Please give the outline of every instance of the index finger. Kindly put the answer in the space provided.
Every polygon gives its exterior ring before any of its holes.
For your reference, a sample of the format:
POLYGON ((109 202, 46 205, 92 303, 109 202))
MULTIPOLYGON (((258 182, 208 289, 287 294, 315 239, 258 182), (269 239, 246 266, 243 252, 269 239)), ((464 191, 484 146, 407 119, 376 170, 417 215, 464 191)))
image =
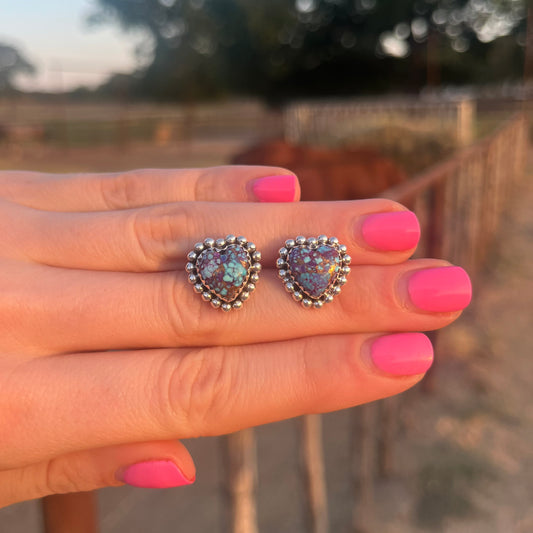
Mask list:
POLYGON ((127 209, 165 203, 185 201, 242 202, 264 201, 269 202, 290 202, 299 200, 300 190, 296 176, 284 168, 261 166, 222 166, 216 167, 185 169, 142 169, 113 173, 50 174, 36 172, 16 171, 0 171, 0 197, 18 204, 46 211, 103 211, 127 209))

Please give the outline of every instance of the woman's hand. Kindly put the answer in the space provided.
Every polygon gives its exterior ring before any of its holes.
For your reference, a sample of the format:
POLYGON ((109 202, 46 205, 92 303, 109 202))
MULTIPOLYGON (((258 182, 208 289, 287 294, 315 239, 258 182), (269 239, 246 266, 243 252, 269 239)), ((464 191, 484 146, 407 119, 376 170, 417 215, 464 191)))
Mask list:
POLYGON ((247 427, 308 413, 332 411, 396 394, 417 383, 431 363, 432 351, 427 337, 413 332, 442 328, 457 318, 470 299, 470 282, 463 270, 433 259, 407 261, 417 245, 417 220, 400 205, 383 199, 335 203, 290 203, 300 195, 295 177, 280 169, 264 167, 221 167, 201 170, 145 171, 113 175, 51 176, 32 173, 0 172, 0 317, 4 332, 0 341, 0 506, 53 493, 88 490, 125 483, 142 486, 173 486, 194 481, 194 465, 186 449, 174 439, 223 434, 247 427), (207 237, 220 238, 230 233, 248 237, 263 254, 263 269, 257 289, 242 310, 225 313, 211 308, 190 288, 184 268, 188 250, 207 237), (285 291, 275 269, 277 251, 289 237, 335 235, 352 256, 352 271, 341 295, 321 310, 302 309, 285 291), (245 203, 260 200, 289 203, 245 203))

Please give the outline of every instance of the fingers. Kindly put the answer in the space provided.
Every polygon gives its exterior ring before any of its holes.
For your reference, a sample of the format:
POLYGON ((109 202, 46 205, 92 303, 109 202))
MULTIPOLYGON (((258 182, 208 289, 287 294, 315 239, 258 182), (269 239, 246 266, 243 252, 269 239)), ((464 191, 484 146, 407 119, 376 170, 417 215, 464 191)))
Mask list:
POLYGON ((337 237, 346 246, 356 264, 385 264, 403 261, 411 255, 418 242, 420 229, 416 216, 399 204, 385 199, 360 201, 262 205, 241 203, 233 204, 192 202, 160 205, 139 209, 98 213, 53 213, 30 210, 19 216, 6 211, 4 227, 10 228, 2 237, 4 254, 54 266, 97 270, 134 271, 159 271, 185 268, 187 254, 196 243, 210 237, 216 239, 230 234, 246 236, 263 253, 264 265, 273 267, 279 250, 287 239, 300 235, 313 236, 324 234, 337 237))
POLYGON ((101 211, 127 209, 161 203, 184 201, 239 202, 254 201, 282 201, 289 202, 299 199, 300 189, 296 177, 285 169, 277 167, 245 166, 225 166, 200 169, 142 169, 125 172, 98 174, 49 174, 19 171, 0 171, 0 197, 18 204, 46 211, 101 211))
POLYGON ((401 392, 415 384, 433 361, 431 345, 425 335, 412 333, 387 336, 357 335, 326 336, 246 346, 82 354, 72 354, 66 357, 38 358, 11 370, 9 379, 2 383, 6 403, 3 411, 12 417, 12 423, 6 422, 0 433, 3 464, 13 464, 29 460, 35 461, 88 447, 95 448, 123 443, 223 434, 243 428, 310 413, 328 412, 371 401, 401 392))
POLYGON ((133 486, 152 488, 164 488, 188 485, 195 481, 195 470, 193 460, 182 443, 175 441, 163 441, 120 445, 67 454, 23 467, 0 471, 0 508, 19 502, 55 494, 90 491, 105 487, 116 486, 127 483, 133 486))
POLYGON ((6 277, 1 282, 0 316, 5 332, 2 341, 4 350, 39 355, 77 351, 142 348, 243 344, 276 341, 312 335, 382 331, 427 331, 445 326, 458 317, 459 311, 469 304, 471 290, 470 281, 465 272, 442 261, 425 259, 384 266, 357 265, 353 267, 342 293, 320 310, 308 309, 293 301, 274 271, 263 270, 255 292, 240 311, 234 310, 227 313, 214 309, 197 294, 188 282, 186 273, 150 273, 142 274, 69 270, 15 263, 11 267, 17 272, 10 274, 8 264, 1 265, 6 277))

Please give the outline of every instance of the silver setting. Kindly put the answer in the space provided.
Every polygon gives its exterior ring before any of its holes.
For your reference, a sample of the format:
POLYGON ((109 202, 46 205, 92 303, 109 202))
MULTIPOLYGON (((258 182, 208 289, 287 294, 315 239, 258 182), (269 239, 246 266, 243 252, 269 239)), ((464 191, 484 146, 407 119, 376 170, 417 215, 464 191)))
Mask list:
POLYGON ((208 302, 215 309, 220 309, 228 313, 233 309, 237 310, 242 308, 244 302, 249 298, 251 293, 256 289, 255 285, 259 279, 259 274, 262 268, 261 263, 261 253, 257 251, 254 243, 248 242, 246 238, 242 236, 237 237, 231 234, 223 238, 214 239, 212 238, 206 238, 203 242, 199 242, 194 245, 194 249, 187 254, 187 263, 185 269, 188 275, 188 280, 193 286, 194 291, 200 295, 204 301, 208 302), (219 252, 223 251, 229 246, 240 246, 247 255, 249 264, 247 276, 242 286, 241 292, 232 300, 227 300, 213 291, 199 273, 197 267, 198 261, 203 254, 210 249, 214 249, 219 252))
POLYGON ((279 250, 279 257, 276 263, 278 274, 284 285, 287 292, 292 295, 293 299, 298 302, 305 308, 321 309, 325 304, 332 302, 335 296, 341 293, 341 288, 347 281, 347 277, 350 272, 351 257, 347 253, 347 247, 339 243, 336 237, 328 237, 324 234, 317 237, 308 237, 298 236, 294 239, 288 239, 283 247, 279 250), (313 249, 317 248, 322 245, 330 246, 335 249, 339 256, 340 264, 340 268, 334 279, 325 292, 317 298, 310 296, 298 283, 292 274, 288 260, 290 253, 293 248, 302 247, 313 249))

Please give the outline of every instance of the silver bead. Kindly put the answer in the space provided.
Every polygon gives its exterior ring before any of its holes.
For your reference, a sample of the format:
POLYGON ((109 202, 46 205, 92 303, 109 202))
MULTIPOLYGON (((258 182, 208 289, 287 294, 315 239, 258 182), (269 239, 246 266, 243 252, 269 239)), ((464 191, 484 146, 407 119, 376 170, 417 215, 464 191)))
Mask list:
POLYGON ((295 287, 293 283, 291 282, 287 282, 285 285, 286 290, 289 292, 293 292, 295 289, 295 287))
POLYGON ((310 299, 305 298, 301 300, 301 302, 302 306, 306 308, 310 308, 312 305, 312 303, 310 299))
POLYGON ((306 238, 303 236, 297 236, 295 240, 295 243, 298 245, 304 245, 306 241, 306 238))
POLYGON ((243 291, 239 296, 239 297, 241 301, 245 301, 249 298, 250 294, 249 292, 245 291, 243 291))
POLYGON ((256 249, 256 245, 252 242, 248 242, 246 245, 247 250, 251 252, 255 251, 256 249))
POLYGON ((303 299, 303 295, 300 292, 296 291, 292 293, 292 295, 295 301, 301 301, 303 299))
POLYGON ((221 309, 226 312, 230 311, 232 308, 231 304, 227 303, 224 303, 221 305, 221 309))
POLYGON ((290 239, 285 242, 285 248, 289 249, 294 247, 296 243, 295 242, 293 239, 290 239))
POLYGON ((196 284, 198 280, 198 278, 195 273, 191 273, 190 275, 189 273, 188 279, 189 283, 194 284, 196 284))
POLYGON ((276 264, 278 269, 284 269, 288 266, 283 258, 278 258, 276 264))
POLYGON ((330 237, 328 240, 330 245, 338 245, 339 243, 338 239, 335 237, 330 237))
POLYGON ((252 263, 251 270, 255 272, 260 272, 262 267, 261 268, 261 264, 258 262, 253 264, 252 263))
POLYGON ((320 235, 317 240, 319 244, 324 245, 322 244, 327 244, 328 240, 328 237, 325 235, 320 235))
POLYGON ((279 277, 283 279, 283 278, 287 277, 288 273, 285 269, 280 269, 278 272, 279 277))
POLYGON ((194 251, 198 254, 200 254, 204 249, 205 248, 203 243, 196 243, 194 247, 194 251))
POLYGON ((254 273, 250 275, 250 281, 255 284, 256 283, 259 281, 259 275, 256 273, 254 273))
POLYGON ((345 275, 349 274, 351 272, 351 268, 348 266, 343 266, 343 269, 342 267, 341 272, 345 275))
POLYGON ((341 285, 343 285, 347 283, 347 278, 343 276, 339 277, 341 278, 338 278, 337 282, 341 285))
POLYGON ((226 243, 231 244, 235 244, 236 240, 237 239, 235 235, 230 234, 228 235, 227 235, 225 239, 226 243))
POLYGON ((225 246, 225 240, 221 238, 217 239, 216 238, 215 245, 217 248, 221 248, 225 246))
POLYGON ((207 248, 212 248, 215 244, 215 240, 211 238, 206 238, 204 241, 204 246, 207 248))
POLYGON ((196 260, 197 258, 197 254, 193 251, 191 251, 187 256, 188 260, 192 262, 196 260))
POLYGON ((288 253, 288 252, 287 248, 283 247, 279 250, 279 255, 283 257, 285 257, 288 253))
POLYGON ((245 246, 247 243, 247 239, 243 236, 239 236, 236 241, 238 245, 245 246))
POLYGON ((255 289, 256 288, 254 284, 249 282, 245 288, 247 292, 253 292, 255 289))
POLYGON ((327 294, 324 298, 324 302, 326 303, 330 303, 332 302, 334 298, 332 294, 327 294))
POLYGON ((233 302, 232 307, 235 309, 241 309, 243 305, 243 302, 241 300, 237 300, 233 302))
POLYGON ((212 299, 212 294, 208 292, 203 292, 202 295, 202 299, 203 297, 204 301, 211 301, 212 299))
POLYGON ((262 256, 261 252, 256 250, 256 251, 253 252, 252 256, 252 260, 257 262, 261 261, 262 257, 262 256))
POLYGON ((189 262, 189 263, 186 264, 186 270, 188 273, 192 273, 195 269, 195 264, 189 262))
POLYGON ((344 245, 339 245, 337 249, 338 249, 338 250, 341 254, 345 254, 347 251, 347 247, 344 245))
POLYGON ((311 237, 307 239, 307 243, 311 248, 316 247, 317 243, 317 239, 313 237, 311 237))
POLYGON ((352 259, 350 255, 347 254, 343 256, 342 261, 344 265, 348 265, 350 264, 352 259))
POLYGON ((195 292, 200 293, 202 293, 204 289, 203 285, 201 283, 197 283, 194 287, 195 292))
POLYGON ((215 298, 211 300, 211 305, 215 308, 219 308, 221 306, 222 302, 217 298, 215 298))
POLYGON ((319 309, 323 307, 323 303, 325 303, 321 300, 317 300, 316 302, 315 300, 313 304, 314 308, 319 309))
POLYGON ((341 287, 337 286, 334 286, 332 289, 333 294, 337 295, 341 293, 341 287))

